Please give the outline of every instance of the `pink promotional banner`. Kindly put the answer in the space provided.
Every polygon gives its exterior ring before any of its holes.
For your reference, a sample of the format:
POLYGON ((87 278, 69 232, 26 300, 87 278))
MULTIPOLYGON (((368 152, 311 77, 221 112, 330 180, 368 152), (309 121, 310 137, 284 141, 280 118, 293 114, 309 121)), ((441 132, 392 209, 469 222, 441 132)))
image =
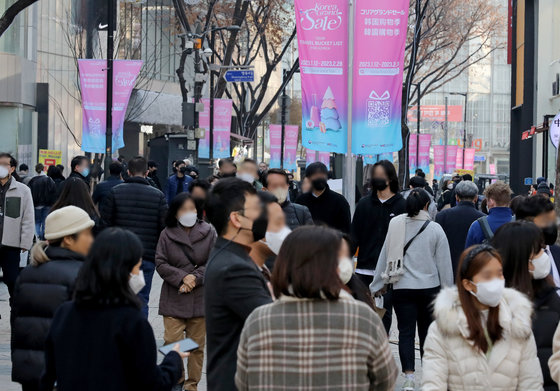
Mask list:
POLYGON ((441 179, 445 171, 445 145, 433 145, 434 157, 434 179, 441 179))
POLYGON ((316 157, 316 151, 308 149, 306 149, 306 167, 310 164, 318 161, 321 162, 326 165, 328 170, 330 170, 330 153, 328 152, 318 152, 318 157, 316 157))
POLYGON ((418 150, 417 143, 418 139, 416 134, 411 134, 409 140, 409 171, 411 175, 415 175, 414 174, 416 170, 417 158, 418 150))
MULTIPOLYGON (((232 114, 232 99, 214 99, 214 119, 213 158, 217 159, 230 157, 230 137, 232 114)), ((204 105, 204 111, 199 113, 199 127, 206 129, 205 138, 199 140, 198 158, 210 158, 210 99, 204 98, 201 100, 204 105)))
POLYGON ((297 170, 297 150, 299 135, 299 126, 295 125, 285 125, 284 146, 284 157, 283 168, 292 171, 297 170))
POLYGON ((469 148, 465 149, 465 153, 464 166, 463 163, 463 148, 457 148, 456 167, 455 169, 474 170, 474 161, 476 150, 475 148, 469 148))
POLYGON ((378 154, 397 151, 402 148, 401 124, 402 92, 404 57, 406 41, 410 0, 355 0, 355 7, 353 78, 352 152, 360 155, 378 154))
POLYGON ((347 74, 348 64, 348 12, 349 8, 347 0, 295 0, 295 7, 302 94, 302 143, 306 148, 326 152, 347 153, 348 95, 348 78, 347 74))
MULTIPOLYGON (((99 153, 106 153, 106 142, 105 138, 106 130, 107 80, 107 64, 106 60, 79 59, 78 62, 83 113, 82 144, 82 150, 86 152, 99 153)), ((113 96, 112 119, 112 151, 114 152, 118 149, 124 147, 123 129, 125 116, 131 94, 142 66, 142 60, 115 60, 113 64, 113 96)))
POLYGON ((409 163, 410 175, 414 175, 417 168, 422 169, 426 174, 430 172, 430 158, 431 134, 420 134, 420 144, 418 145, 418 134, 411 134, 409 141, 409 163))
POLYGON ((281 125, 275 125, 271 124, 269 128, 270 155, 270 159, 269 166, 271 168, 281 168, 281 125))
POLYGON ((458 151, 458 146, 456 145, 448 145, 447 148, 446 171, 446 173, 451 173, 457 169, 456 163, 458 151))

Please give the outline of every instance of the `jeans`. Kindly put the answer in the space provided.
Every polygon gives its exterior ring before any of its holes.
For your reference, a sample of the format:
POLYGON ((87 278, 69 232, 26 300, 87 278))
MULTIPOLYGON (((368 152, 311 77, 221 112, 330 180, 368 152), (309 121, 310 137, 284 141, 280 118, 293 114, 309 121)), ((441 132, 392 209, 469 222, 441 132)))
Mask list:
POLYGON ((415 368, 415 354, 414 347, 416 328, 417 324, 420 343, 420 349, 421 357, 423 357, 423 349, 429 326, 433 319, 431 305, 440 289, 440 287, 426 289, 401 289, 393 290, 393 305, 397 317, 399 333, 399 355, 403 372, 410 371, 414 372, 415 368))
POLYGON ((143 304, 142 308, 142 312, 143 312, 146 318, 148 318, 149 310, 149 297, 151 289, 153 276, 155 269, 155 263, 153 262, 143 260, 142 262, 141 269, 143 273, 145 281, 145 285, 143 289, 137 295, 141 298, 143 304))
MULTIPOLYGON (((392 323, 392 307, 393 309, 392 300, 393 292, 392 288, 388 288, 387 291, 383 296, 384 302, 383 300, 384 305, 383 306, 386 311, 382 319, 383 324, 387 334, 388 336, 389 334, 392 323)), ((368 288, 373 281, 374 277, 369 275, 360 274, 356 274, 360 279, 368 288)))
POLYGON ((21 249, 12 247, 2 246, 0 244, 0 268, 2 268, 3 276, 3 282, 7 285, 10 297, 10 304, 16 280, 19 274, 20 270, 19 266, 20 260, 21 249))
POLYGON ((45 221, 48 214, 50 210, 50 207, 46 206, 39 206, 41 207, 36 207, 34 208, 35 216, 35 225, 36 233, 37 237, 41 240, 44 240, 45 221))

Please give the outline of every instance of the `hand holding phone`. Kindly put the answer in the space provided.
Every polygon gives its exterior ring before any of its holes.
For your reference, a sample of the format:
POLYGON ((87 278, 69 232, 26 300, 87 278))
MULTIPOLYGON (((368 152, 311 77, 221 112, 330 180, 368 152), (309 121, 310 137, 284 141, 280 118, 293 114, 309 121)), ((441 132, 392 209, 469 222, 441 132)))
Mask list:
POLYGON ((163 346, 159 348, 159 352, 165 355, 172 351, 177 351, 182 356, 181 352, 185 352, 187 353, 195 350, 199 348, 199 345, 195 343, 192 339, 186 337, 186 339, 167 345, 163 346))

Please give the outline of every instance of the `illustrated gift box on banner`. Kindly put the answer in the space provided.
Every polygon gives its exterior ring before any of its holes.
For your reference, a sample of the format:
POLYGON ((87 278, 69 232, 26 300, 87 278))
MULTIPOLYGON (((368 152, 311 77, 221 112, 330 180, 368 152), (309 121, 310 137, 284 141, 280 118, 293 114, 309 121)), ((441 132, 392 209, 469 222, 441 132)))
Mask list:
POLYGON ((385 127, 389 126, 390 122, 391 110, 391 104, 390 95, 389 91, 385 91, 380 97, 376 91, 372 90, 369 96, 369 100, 367 102, 367 109, 368 127, 385 127))

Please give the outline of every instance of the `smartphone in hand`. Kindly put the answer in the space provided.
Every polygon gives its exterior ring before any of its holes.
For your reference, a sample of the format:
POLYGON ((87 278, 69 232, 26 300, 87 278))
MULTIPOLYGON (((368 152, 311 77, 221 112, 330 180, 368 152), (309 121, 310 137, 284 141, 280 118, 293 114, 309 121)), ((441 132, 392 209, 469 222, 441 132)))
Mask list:
POLYGON ((164 355, 166 355, 171 351, 172 351, 174 346, 179 343, 179 350, 182 352, 190 352, 195 350, 199 348, 199 345, 195 343, 192 339, 188 338, 187 338, 180 341, 171 343, 171 344, 163 346, 157 350, 164 355))

